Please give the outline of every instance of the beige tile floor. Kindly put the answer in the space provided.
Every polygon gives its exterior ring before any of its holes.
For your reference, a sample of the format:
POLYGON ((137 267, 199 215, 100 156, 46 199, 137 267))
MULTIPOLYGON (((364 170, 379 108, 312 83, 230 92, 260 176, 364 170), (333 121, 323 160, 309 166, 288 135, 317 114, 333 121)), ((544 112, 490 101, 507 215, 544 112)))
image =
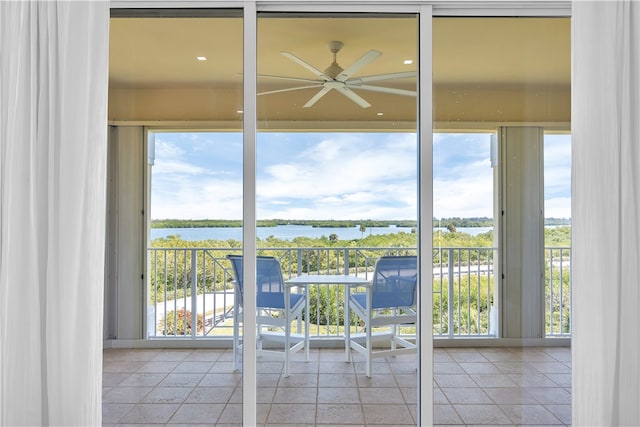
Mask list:
MULTIPOLYGON (((566 348, 439 348, 434 350, 434 421, 436 425, 571 425, 571 377, 570 350, 566 348)), ((354 354, 354 363, 344 363, 342 351, 334 349, 312 350, 311 362, 293 361, 289 378, 282 376, 282 362, 259 359, 257 366, 257 419, 260 426, 388 426, 415 425, 416 373, 413 357, 406 356, 375 360, 372 378, 365 377, 363 359, 354 354)), ((103 424, 107 426, 159 425, 218 426, 241 425, 242 401, 241 374, 232 372, 231 350, 187 349, 174 350, 126 349, 109 349, 104 351, 103 380, 103 424)))

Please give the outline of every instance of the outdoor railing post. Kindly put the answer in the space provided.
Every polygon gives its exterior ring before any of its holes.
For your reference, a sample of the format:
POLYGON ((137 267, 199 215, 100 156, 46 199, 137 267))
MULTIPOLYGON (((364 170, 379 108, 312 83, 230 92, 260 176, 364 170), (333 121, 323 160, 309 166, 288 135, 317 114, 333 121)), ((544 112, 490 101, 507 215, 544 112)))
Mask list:
POLYGON ((297 274, 298 276, 302 274, 303 273, 302 268, 302 264, 303 250, 300 248, 298 248, 297 251, 297 274))
MULTIPOLYGON (((344 275, 348 275, 350 274, 350 270, 349 265, 350 265, 349 256, 349 249, 347 248, 344 249, 343 259, 344 263, 343 268, 343 273, 344 275)), ((356 272, 357 274, 357 269, 356 272)))
MULTIPOLYGON (((571 336, 572 332, 571 319, 572 321, 572 296, 573 294, 571 290, 572 278, 572 268, 569 268, 569 316, 568 325, 569 329, 568 331, 568 335, 571 336)), ((572 255, 572 251, 571 247, 567 248, 567 249, 569 257, 569 266, 571 266, 572 255)), ((563 282, 561 280, 561 287, 563 286, 563 282)), ((563 271, 562 267, 562 263, 561 266, 561 271, 563 271)))
POLYGON ((560 292, 559 299, 559 331, 560 335, 564 335, 564 306, 563 283, 563 249, 559 249, 559 294, 560 292))
POLYGON ((559 335, 565 335, 564 330, 565 319, 564 318, 564 304, 563 281, 563 264, 564 250, 559 248, 559 294, 560 292, 559 299, 559 335))
POLYGON ((454 312, 453 299, 454 291, 454 268, 453 264, 454 256, 454 249, 449 247, 448 252, 448 296, 447 300, 448 304, 448 333, 449 337, 454 337, 454 324, 453 320, 454 312))
MULTIPOLYGON (((553 285, 554 284, 553 277, 553 248, 548 250, 549 255, 548 260, 548 267, 549 281, 548 279, 549 294, 548 292, 549 303, 548 307, 549 311, 547 320, 549 324, 547 334, 554 335, 553 308, 553 302, 554 298, 553 285)), ((560 269, 560 276, 562 275, 562 271, 560 269)), ((560 308, 562 302, 560 299, 560 308)), ((560 318, 563 316, 560 314, 560 318)))
MULTIPOLYGON (((337 288, 338 295, 336 299, 338 305, 343 304, 343 326, 344 332, 346 335, 346 329, 350 327, 348 324, 349 320, 348 305, 347 301, 349 288, 346 284, 343 288, 337 288), (340 293, 342 293, 342 301, 340 298, 340 293)), ((350 275, 350 253, 349 248, 345 248, 343 257, 344 261, 344 266, 343 271, 345 275, 350 275)), ((339 316, 336 316, 336 321, 337 325, 336 330, 339 332, 340 327, 339 322, 339 316)), ((355 275, 358 276, 358 267, 356 263, 355 268, 355 275)))
MULTIPOLYGON (((197 303, 197 249, 192 249, 191 252, 191 293, 192 291, 191 300, 191 316, 192 338, 195 338, 197 334, 197 320, 198 320, 197 303)), ((187 319, 186 307, 185 310, 185 323, 187 319)), ((204 321, 204 314, 203 316, 203 323, 204 321)))
MULTIPOLYGON (((298 277, 302 274, 302 265, 303 249, 298 247, 297 252, 297 259, 296 266, 297 270, 296 272, 298 277)), ((309 288, 310 287, 306 286, 304 291, 306 300, 306 310, 310 309, 309 308, 309 288)), ((301 315, 297 320, 297 327, 298 332, 301 332, 302 322, 301 315)), ((289 263, 290 267, 289 268, 289 277, 291 277, 291 263, 289 263)), ((309 327, 309 325, 305 325, 305 329, 309 327)))

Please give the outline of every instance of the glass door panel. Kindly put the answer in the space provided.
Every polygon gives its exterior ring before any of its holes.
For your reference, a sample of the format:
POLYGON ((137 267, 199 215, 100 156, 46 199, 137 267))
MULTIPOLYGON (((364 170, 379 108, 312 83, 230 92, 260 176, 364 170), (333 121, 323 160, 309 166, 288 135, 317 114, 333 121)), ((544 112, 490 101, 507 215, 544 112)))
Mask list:
MULTIPOLYGON (((139 290, 140 270, 132 277, 119 273, 115 315, 119 324, 126 324, 131 311, 143 306, 145 313, 136 313, 145 320, 144 339, 180 341, 179 350, 160 350, 140 367, 140 374, 106 391, 104 397, 106 405, 135 404, 121 414, 120 423, 173 422, 188 425, 203 423, 242 424, 242 360, 234 358, 231 349, 236 324, 242 322, 241 312, 234 286, 237 281, 226 255, 242 253, 243 214, 242 107, 243 20, 241 12, 206 10, 182 12, 168 10, 114 11, 110 27, 109 119, 116 138, 110 148, 116 172, 110 184, 120 203, 111 210, 117 217, 118 227, 127 227, 132 232, 121 239, 131 244, 136 236, 147 236, 145 248, 146 260, 144 292, 139 290), (198 342, 218 338, 228 343, 228 348, 206 349, 198 342), (163 376, 164 381, 152 387, 144 381, 154 376, 163 376), (131 393, 131 387, 148 387, 148 394, 131 393), (159 407, 144 418, 145 405, 159 407), (138 200, 146 200, 139 208, 138 200)), ((119 257, 127 262, 139 254, 139 247, 133 244, 119 245, 119 257)))
MULTIPOLYGON (((257 182, 258 254, 277 258, 285 281, 303 275, 345 276, 372 279, 377 260, 383 255, 410 256, 417 255, 417 112, 418 20, 416 15, 354 14, 264 14, 258 17, 257 95, 258 117, 257 154, 257 182)), ((404 354, 372 358, 369 373, 365 355, 355 350, 345 351, 346 335, 366 348, 366 327, 362 318, 345 306, 345 284, 325 279, 291 290, 308 301, 308 321, 304 310, 300 320, 291 319, 290 345, 308 340, 309 361, 304 350, 291 353, 288 368, 281 354, 257 358, 258 423, 276 424, 295 423, 416 425, 417 355, 410 349, 404 354)), ((283 351, 284 332, 266 328, 261 331, 264 347, 283 351)), ((396 326, 397 342, 415 344, 415 325, 396 326)), ((391 347, 386 341, 393 327, 370 328, 379 339, 371 347, 376 351, 391 347)))
POLYGON ((545 211, 554 212, 559 203, 565 205, 570 193, 568 183, 556 181, 569 170, 550 169, 552 165, 567 164, 567 149, 546 142, 545 132, 570 131, 570 18, 447 18, 433 19, 434 204, 434 423, 439 424, 570 424, 570 382, 571 374, 569 340, 553 342, 565 346, 545 347, 549 331, 562 335, 563 310, 561 301, 551 302, 548 289, 569 294, 570 285, 560 265, 568 266, 570 251, 549 250, 544 235, 564 233, 562 229, 551 230, 545 227, 545 211), (557 329, 551 330, 546 315, 558 321, 557 329), (523 341, 537 343, 538 347, 522 346, 523 341))
POLYGON ((571 135, 566 132, 559 132, 555 131, 544 134, 544 201, 545 223, 545 334, 550 337, 571 337, 571 278, 570 273, 571 243, 571 135))

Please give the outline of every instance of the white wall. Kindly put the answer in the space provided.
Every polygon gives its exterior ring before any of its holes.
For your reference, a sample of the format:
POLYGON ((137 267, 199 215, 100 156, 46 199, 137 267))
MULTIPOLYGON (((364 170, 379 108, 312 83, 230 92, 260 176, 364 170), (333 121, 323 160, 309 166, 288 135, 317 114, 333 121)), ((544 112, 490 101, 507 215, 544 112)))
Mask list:
POLYGON ((501 290, 502 338, 541 338, 545 337, 544 318, 544 274, 543 163, 543 127, 501 127, 499 132, 501 192, 498 196, 500 200, 501 267, 503 276, 501 290))
POLYGON ((105 310, 105 339, 113 338, 122 339, 139 339, 144 337, 143 333, 144 269, 144 240, 145 236, 144 195, 145 176, 144 165, 144 128, 139 126, 112 127, 110 132, 109 153, 109 171, 108 182, 109 186, 107 236, 107 268, 105 288, 106 305, 105 310))

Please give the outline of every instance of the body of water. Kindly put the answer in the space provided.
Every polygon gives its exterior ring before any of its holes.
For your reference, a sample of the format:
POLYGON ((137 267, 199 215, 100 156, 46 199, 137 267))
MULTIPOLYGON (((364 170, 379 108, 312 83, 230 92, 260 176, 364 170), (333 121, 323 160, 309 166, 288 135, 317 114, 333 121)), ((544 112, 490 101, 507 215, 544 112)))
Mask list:
MULTIPOLYGON (((346 228, 342 227, 315 227, 304 225, 279 225, 275 227, 257 227, 257 237, 263 240, 271 236, 284 240, 292 240, 297 237, 319 238, 323 236, 328 237, 332 234, 336 234, 339 240, 348 240, 359 239, 371 235, 393 234, 401 232, 411 233, 412 229, 408 227, 368 227, 364 233, 360 232, 359 227, 346 228)), ((182 240, 192 241, 209 240, 227 240, 231 239, 241 241, 242 237, 242 227, 211 227, 207 228, 151 228, 151 240, 178 234, 182 240)), ((476 235, 489 231, 493 227, 459 227, 456 231, 476 235)))

